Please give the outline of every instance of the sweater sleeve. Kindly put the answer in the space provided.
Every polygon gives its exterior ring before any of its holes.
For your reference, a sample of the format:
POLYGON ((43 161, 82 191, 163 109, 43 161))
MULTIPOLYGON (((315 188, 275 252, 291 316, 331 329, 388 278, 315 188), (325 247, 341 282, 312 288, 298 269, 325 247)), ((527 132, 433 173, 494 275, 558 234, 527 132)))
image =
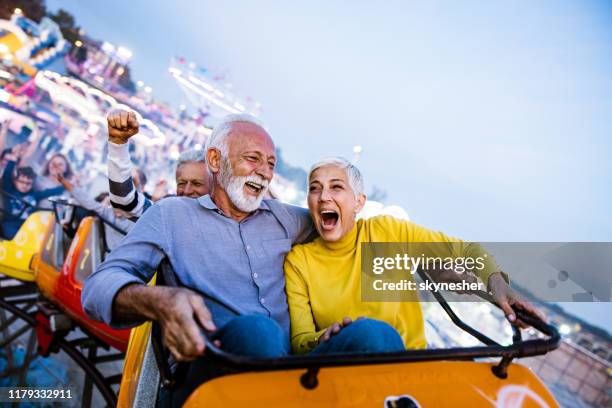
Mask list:
POLYGON ((113 224, 113 225, 126 233, 130 230, 134 223, 125 218, 118 218, 112 208, 93 199, 81 188, 74 188, 70 195, 84 208, 94 212, 105 221, 113 224))
POLYGON ((297 354, 301 354, 309 352, 317 346, 319 337, 325 332, 325 328, 317 332, 311 309, 309 295, 308 286, 300 272, 305 265, 300 265, 298 253, 299 249, 294 247, 287 257, 284 266, 286 282, 286 288, 291 324, 291 344, 293 352, 297 354))
POLYGON ((108 172, 110 199, 112 206, 122 210, 134 217, 139 217, 143 215, 144 210, 150 206, 150 202, 144 195, 135 188, 131 174, 132 170, 132 164, 129 152, 129 147, 128 143, 122 144, 116 144, 108 141, 108 172))
MULTIPOLYGON (((474 268, 474 272, 482 281, 486 285, 491 274, 502 271, 492 255, 488 254, 486 250, 479 243, 471 242, 467 242, 447 235, 441 232, 428 229, 412 222, 396 219, 392 217, 386 217, 389 224, 388 228, 396 231, 399 235, 398 242, 405 242, 416 243, 420 247, 418 252, 422 252, 432 257, 439 257, 443 258, 450 257, 456 258, 461 257, 465 258, 480 259, 483 265, 483 268, 474 268)), ((502 272, 504 279, 509 282, 508 276, 502 272)))
POLYGON ((14 190, 13 179, 12 181, 13 174, 16 164, 14 161, 8 161, 8 162, 4 170, 2 177, 2 189, 6 191, 4 192, 10 193, 14 190))
POLYGON ((79 205, 86 209, 97 213, 102 210, 108 207, 101 203, 96 201, 89 196, 83 188, 74 187, 71 193, 72 197, 77 201, 79 205))
POLYGON ((34 197, 37 201, 48 198, 49 197, 60 195, 65 191, 65 189, 62 185, 57 187, 51 188, 39 191, 33 192, 34 197))

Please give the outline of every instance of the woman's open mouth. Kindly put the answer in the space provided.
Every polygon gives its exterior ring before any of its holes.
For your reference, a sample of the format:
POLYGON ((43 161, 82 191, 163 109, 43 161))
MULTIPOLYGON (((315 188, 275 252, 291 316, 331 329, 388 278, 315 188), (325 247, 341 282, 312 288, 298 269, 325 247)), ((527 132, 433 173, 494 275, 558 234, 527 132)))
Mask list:
POLYGON ((330 210, 325 210, 320 212, 321 220, 321 226, 324 231, 329 231, 334 229, 337 225, 339 219, 339 215, 336 211, 330 210))

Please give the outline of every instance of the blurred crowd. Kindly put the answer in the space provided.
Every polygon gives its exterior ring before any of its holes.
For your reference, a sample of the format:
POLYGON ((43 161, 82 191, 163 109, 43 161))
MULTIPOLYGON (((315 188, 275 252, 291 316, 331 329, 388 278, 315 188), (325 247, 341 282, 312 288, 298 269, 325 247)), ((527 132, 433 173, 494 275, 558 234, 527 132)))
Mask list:
MULTIPOLYGON (((109 205, 107 171, 108 150, 106 116, 114 109, 135 110, 115 98, 124 96, 100 89, 74 77, 62 75, 51 71, 39 71, 31 77, 19 65, 3 59, 0 64, 0 235, 4 238, 13 239, 24 221, 37 208, 53 208, 49 197, 79 198, 84 202, 86 197, 97 197, 97 203, 109 205)), ((202 149, 205 128, 188 119, 181 125, 169 110, 162 109, 156 113, 163 116, 163 124, 138 115, 141 125, 137 140, 127 146, 134 187, 148 199, 154 201, 175 191, 173 172, 180 153, 195 145, 202 149)), ((121 211, 116 209, 113 213, 121 218, 121 211)))
MULTIPOLYGON (((52 100, 43 98, 32 98, 28 106, 40 113, 46 110, 56 115, 56 121, 46 120, 12 105, 4 104, 0 108, 0 212, 0 233, 4 238, 13 239, 21 225, 36 208, 53 208, 48 197, 55 196, 70 197, 75 190, 79 198, 95 192, 108 190, 106 179, 106 164, 108 148, 106 141, 106 127, 85 120, 75 112, 64 112, 61 105, 54 104, 52 100)), ((136 187, 143 192, 148 183, 146 173, 140 166, 133 166, 133 180, 136 187)), ((150 199, 156 199, 168 193, 168 186, 164 178, 160 178, 151 190, 150 199)), ((148 163, 144 150, 139 150, 137 144, 131 144, 130 148, 134 162, 148 163)), ((108 204, 108 191, 106 197, 98 195, 98 201, 108 204)), ((154 149, 148 149, 148 153, 154 153, 154 149)))

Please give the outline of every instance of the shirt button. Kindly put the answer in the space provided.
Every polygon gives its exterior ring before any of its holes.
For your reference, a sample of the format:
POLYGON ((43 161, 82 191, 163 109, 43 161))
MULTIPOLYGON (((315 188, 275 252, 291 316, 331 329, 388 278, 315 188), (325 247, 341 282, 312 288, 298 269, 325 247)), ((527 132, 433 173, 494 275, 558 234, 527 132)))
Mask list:
POLYGON ((249 246, 248 244, 246 247, 247 250, 250 250, 251 248, 250 244, 249 246))
POLYGON ((254 273, 253 276, 253 278, 256 278, 254 279, 258 278, 258 274, 256 273, 254 273))
POLYGON ((260 301, 263 305, 265 302, 265 298, 261 297, 263 298, 260 298, 260 301))

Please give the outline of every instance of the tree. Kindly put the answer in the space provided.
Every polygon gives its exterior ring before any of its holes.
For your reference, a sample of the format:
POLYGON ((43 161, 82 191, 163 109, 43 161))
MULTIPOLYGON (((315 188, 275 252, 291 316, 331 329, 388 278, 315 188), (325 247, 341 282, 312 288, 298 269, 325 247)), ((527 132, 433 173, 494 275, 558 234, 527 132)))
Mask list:
POLYGON ((119 76, 118 84, 126 90, 132 93, 136 93, 136 87, 131 77, 131 72, 130 67, 126 65, 122 67, 124 70, 120 77, 119 76))
POLYGON ((72 14, 63 9, 59 9, 55 14, 49 13, 47 16, 57 23, 65 39, 70 42, 73 43, 80 39, 79 28, 75 23, 75 19, 72 14))
POLYGON ((80 47, 76 47, 75 53, 74 54, 74 58, 77 64, 82 64, 87 60, 88 52, 86 47, 82 46, 80 47))
POLYGON ((47 13, 45 2, 44 0, 2 0, 0 3, 0 18, 9 20, 16 8, 20 8, 23 12, 24 16, 38 23, 47 13))

